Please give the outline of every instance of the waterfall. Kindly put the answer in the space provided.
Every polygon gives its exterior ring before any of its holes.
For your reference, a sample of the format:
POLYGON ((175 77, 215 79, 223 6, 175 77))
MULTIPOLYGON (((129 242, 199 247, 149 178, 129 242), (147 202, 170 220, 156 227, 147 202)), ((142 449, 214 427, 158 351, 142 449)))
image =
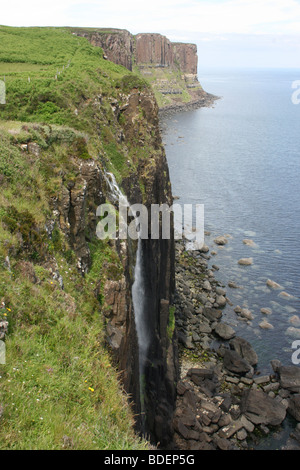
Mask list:
MULTIPOLYGON (((144 399, 145 377, 145 367, 147 352, 149 345, 149 336, 145 319, 145 285, 142 248, 142 242, 139 233, 136 256, 136 260, 134 272, 134 282, 132 286, 132 298, 135 322, 138 343, 139 377, 140 398, 141 414, 142 428, 145 420, 144 399)), ((121 191, 117 183, 113 174, 108 172, 104 172, 104 177, 108 185, 110 193, 109 196, 110 200, 114 203, 121 202, 128 206, 129 204, 127 199, 121 191)))
POLYGON ((129 205, 126 197, 122 192, 119 187, 116 181, 115 177, 112 173, 104 171, 104 177, 107 184, 109 188, 109 199, 110 199, 112 203, 119 203, 119 201, 124 203, 127 205, 129 205))
POLYGON ((145 366, 148 348, 149 346, 149 337, 145 317, 145 291, 143 263, 141 238, 139 236, 138 241, 138 246, 136 256, 136 261, 134 273, 134 282, 132 288, 132 296, 136 327, 139 351, 139 367, 140 389, 140 401, 141 405, 142 423, 144 420, 144 396, 145 374, 145 366))

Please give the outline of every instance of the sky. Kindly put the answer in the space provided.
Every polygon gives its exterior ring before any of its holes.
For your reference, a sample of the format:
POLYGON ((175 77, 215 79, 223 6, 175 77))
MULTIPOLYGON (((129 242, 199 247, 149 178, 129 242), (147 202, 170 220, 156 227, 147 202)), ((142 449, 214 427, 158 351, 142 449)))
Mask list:
POLYGON ((9 0, 1 10, 0 24, 11 26, 62 26, 107 27, 126 29, 135 34, 145 32, 154 32, 163 34, 172 41, 191 42, 197 44, 200 69, 215 67, 257 67, 300 68, 300 0, 151 0, 147 1, 137 0, 53 0, 49 3, 38 0, 9 0))

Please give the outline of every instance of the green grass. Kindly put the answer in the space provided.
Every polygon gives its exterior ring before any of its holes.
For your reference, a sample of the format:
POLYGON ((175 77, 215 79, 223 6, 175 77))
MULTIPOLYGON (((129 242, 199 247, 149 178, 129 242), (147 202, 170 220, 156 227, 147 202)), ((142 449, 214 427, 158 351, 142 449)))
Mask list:
POLYGON ((70 182, 77 183, 80 175, 80 165, 85 160, 94 159, 101 168, 104 163, 118 175, 120 180, 137 169, 132 160, 150 157, 146 148, 140 149, 128 138, 125 146, 118 143, 117 136, 126 120, 118 122, 111 105, 112 101, 136 88, 147 91, 146 82, 130 74, 128 70, 103 59, 101 49, 92 46, 86 39, 74 36, 69 28, 15 28, 0 26, 0 80, 5 74, 6 104, 0 107, 0 320, 9 320, 9 330, 6 340, 6 365, 0 365, 0 404, 3 414, 0 420, 0 449, 144 449, 148 445, 134 433, 134 418, 105 341, 103 287, 106 279, 119 280, 123 273, 122 264, 115 249, 109 242, 88 237, 91 259, 90 271, 84 277, 78 272, 76 256, 65 233, 56 222, 50 239, 44 226, 53 216, 53 204, 70 182), (62 277, 64 290, 53 273, 56 269, 62 277), (38 151, 37 155, 28 149, 28 144, 36 144, 38 151))
POLYGON ((146 446, 134 434, 132 430, 133 421, 125 396, 122 392, 116 371, 112 368, 110 358, 103 345, 103 328, 99 313, 90 311, 89 315, 78 307, 75 297, 69 293, 61 291, 60 287, 47 276, 42 280, 39 288, 15 276, 14 281, 10 283, 7 272, 1 279, 0 291, 3 296, 3 284, 9 285, 9 289, 5 288, 5 295, 8 300, 7 307, 0 312, 0 317, 8 319, 14 330, 14 334, 9 335, 6 342, 6 365, 0 366, 0 402, 4 409, 0 430, 0 449, 64 449, 66 437, 72 449, 140 449, 146 446), (25 296, 29 299, 24 306, 25 296))

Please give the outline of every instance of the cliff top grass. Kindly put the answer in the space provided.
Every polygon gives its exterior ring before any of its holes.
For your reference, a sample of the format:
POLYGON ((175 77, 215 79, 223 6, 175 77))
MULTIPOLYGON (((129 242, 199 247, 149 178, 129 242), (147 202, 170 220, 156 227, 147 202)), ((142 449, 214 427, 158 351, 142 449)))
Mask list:
MULTIPOLYGON (((144 449, 148 445, 136 436, 133 430, 134 418, 106 345, 101 300, 96 294, 96 284, 106 278, 106 268, 119 274, 120 268, 116 253, 107 241, 90 240, 92 261, 89 273, 84 277, 78 272, 76 256, 65 233, 56 224, 49 239, 45 225, 52 213, 51 200, 56 198, 63 189, 63 181, 77 181, 79 164, 86 158, 96 158, 105 148, 99 137, 112 119, 111 99, 121 91, 116 87, 126 83, 127 70, 103 59, 101 49, 92 47, 86 39, 75 36, 66 28, 13 28, 0 26, 0 77, 6 83, 6 104, 0 106, 0 321, 9 321, 9 330, 5 340, 6 350, 6 364, 0 366, 0 449, 144 449), (27 149, 27 144, 37 145, 37 154, 27 149)), ((116 148, 108 149, 113 154, 120 171, 123 170, 116 148)))

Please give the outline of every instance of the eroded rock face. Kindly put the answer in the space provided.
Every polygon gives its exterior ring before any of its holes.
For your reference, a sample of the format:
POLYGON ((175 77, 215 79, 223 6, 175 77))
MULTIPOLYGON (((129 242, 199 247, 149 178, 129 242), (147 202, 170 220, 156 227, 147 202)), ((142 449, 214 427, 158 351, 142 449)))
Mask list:
POLYGON ((136 37, 136 60, 138 65, 145 64, 151 64, 159 66, 169 66, 173 65, 174 61, 173 50, 171 42, 164 36, 160 34, 148 33, 138 34, 136 37))
MULTIPOLYGON (((155 441, 166 445, 172 437, 172 425, 176 394, 177 368, 176 332, 169 329, 169 318, 174 288, 174 244, 172 229, 170 240, 142 240, 142 247, 145 278, 145 293, 146 305, 145 312, 151 343, 146 360, 145 372, 143 378, 145 385, 144 395, 146 420, 145 432, 155 441)), ((173 203, 167 162, 160 135, 157 103, 151 90, 146 88, 141 91, 135 88, 126 94, 121 92, 117 102, 113 102, 114 115, 110 116, 110 124, 113 128, 116 136, 122 134, 125 154, 131 148, 147 148, 147 158, 136 157, 136 167, 123 180, 120 185, 130 204, 143 203, 149 208, 151 204, 173 203)), ((139 352, 132 299, 137 243, 129 238, 124 241, 112 240, 110 246, 122 268, 118 274, 102 278, 103 273, 99 271, 99 279, 95 281, 95 297, 101 299, 99 306, 106 328, 106 338, 119 369, 124 388, 131 398, 138 428, 141 408, 140 396, 139 352)), ((78 260, 77 265, 83 276, 90 270, 92 260, 89 245, 90 240, 95 240, 97 223, 96 210, 99 205, 106 202, 109 193, 101 160, 92 159, 84 160, 75 157, 71 159, 74 176, 69 182, 63 175, 59 191, 52 201, 52 217, 48 227, 48 233, 51 238, 56 223, 65 234, 78 260)))
POLYGON ((197 46, 194 44, 172 43, 174 61, 176 61, 180 64, 180 68, 184 74, 192 74, 196 75, 197 73, 198 56, 197 55, 197 46))
POLYGON ((85 37, 94 45, 102 48, 107 59, 117 64, 126 67, 131 72, 134 58, 137 65, 150 64, 161 67, 171 67, 178 66, 183 74, 197 75, 197 64, 198 60, 197 53, 197 47, 195 44, 173 43, 166 37, 157 33, 142 33, 138 34, 134 37, 129 31, 122 29, 97 29, 97 31, 90 31, 87 29, 74 29, 74 34, 85 37))
POLYGON ((76 255, 78 260, 78 267, 84 275, 90 267, 90 253, 87 241, 88 235, 93 236, 95 232, 96 220, 95 208, 106 201, 101 191, 105 185, 101 168, 93 159, 82 162, 82 161, 77 162, 77 167, 78 175, 75 181, 66 182, 62 181, 62 185, 58 197, 52 200, 53 211, 53 215, 60 227, 68 236, 70 244, 76 255))
POLYGON ((76 30, 77 35, 85 37, 95 46, 101 47, 104 51, 106 58, 111 61, 126 68, 131 71, 132 70, 133 48, 133 44, 134 40, 132 35, 126 30, 118 29, 102 30, 100 29, 96 32, 89 33, 89 30, 76 30))

